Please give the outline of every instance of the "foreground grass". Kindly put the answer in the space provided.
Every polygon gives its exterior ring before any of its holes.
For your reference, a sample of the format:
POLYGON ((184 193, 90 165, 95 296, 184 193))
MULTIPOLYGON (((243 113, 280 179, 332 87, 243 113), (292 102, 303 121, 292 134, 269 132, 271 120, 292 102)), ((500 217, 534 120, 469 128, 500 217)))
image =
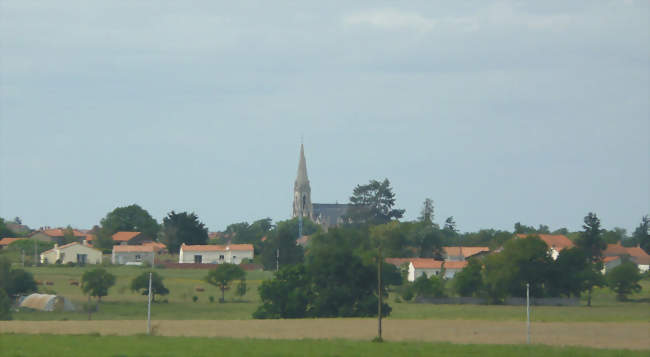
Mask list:
POLYGON ((525 356, 531 357, 564 356, 580 357, 585 356, 646 356, 648 351, 608 350, 573 347, 553 347, 538 345, 460 345, 447 343, 393 342, 377 343, 362 341, 332 340, 278 340, 172 337, 142 336, 49 335, 29 335, 5 334, 0 336, 0 352, 6 357, 31 356, 86 356, 90 353, 94 356, 244 356, 373 356, 480 356, 490 357, 525 356))

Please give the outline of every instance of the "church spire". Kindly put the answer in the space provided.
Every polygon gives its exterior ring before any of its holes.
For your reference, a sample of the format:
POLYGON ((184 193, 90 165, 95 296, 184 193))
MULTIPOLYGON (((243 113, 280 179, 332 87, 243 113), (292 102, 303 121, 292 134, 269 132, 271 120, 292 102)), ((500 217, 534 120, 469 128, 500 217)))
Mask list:
POLYGON ((306 162, 304 151, 304 146, 301 142, 299 163, 298 168, 297 175, 294 186, 293 217, 302 216, 311 217, 312 213, 311 192, 310 185, 307 173, 306 162))

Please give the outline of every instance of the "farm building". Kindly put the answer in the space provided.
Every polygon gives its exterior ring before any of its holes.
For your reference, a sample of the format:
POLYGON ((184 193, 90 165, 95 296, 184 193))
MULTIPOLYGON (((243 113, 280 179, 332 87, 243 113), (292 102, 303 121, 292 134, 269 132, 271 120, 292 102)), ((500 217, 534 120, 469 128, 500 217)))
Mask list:
POLYGON ((63 264, 67 263, 86 264, 100 264, 102 261, 102 252, 99 250, 76 242, 71 243, 60 246, 57 244, 51 249, 41 253, 40 260, 42 264, 50 264, 59 262, 63 264))
POLYGON ((74 311, 75 309, 74 305, 67 299, 61 296, 46 294, 41 294, 35 293, 22 297, 19 301, 18 308, 26 308, 43 311, 74 311))
POLYGON ((28 239, 26 238, 3 238, 1 239, 0 240, 0 249, 5 249, 12 243, 18 240, 28 239))
POLYGON ((549 248, 549 252, 554 260, 556 260, 562 250, 574 247, 575 246, 569 238, 564 235, 540 234, 516 234, 516 237, 521 238, 536 236, 546 243, 549 248))
POLYGON ((127 264, 132 263, 139 264, 146 263, 153 265, 155 261, 156 249, 153 245, 113 245, 111 260, 112 264, 127 264))
POLYGON ((254 253, 253 245, 249 244, 213 245, 187 245, 183 244, 180 249, 179 259, 179 263, 215 264, 227 263, 236 264, 240 264, 243 259, 253 259, 254 253))
POLYGON ((469 258, 475 256, 479 254, 484 254, 489 252, 491 250, 487 247, 469 247, 461 246, 451 247, 447 246, 442 248, 445 261, 464 261, 469 258))
POLYGON ((128 245, 139 245, 143 243, 152 240, 147 237, 140 232, 120 231, 112 235, 112 238, 115 244, 128 245))
POLYGON ((428 277, 441 275, 444 270, 444 278, 449 279, 453 278, 455 274, 463 269, 467 265, 467 261, 442 261, 429 258, 411 258, 409 262, 409 266, 407 278, 408 281, 413 282, 419 277, 425 274, 428 277))
MULTIPOLYGON (((65 230, 60 228, 55 229, 43 229, 31 235, 30 238, 36 240, 46 242, 62 243, 64 239, 65 234, 65 230)), ((83 233, 77 230, 72 230, 72 234, 77 240, 81 241, 86 238, 86 234, 83 233)))
POLYGON ((637 246, 633 247, 624 247, 620 243, 616 244, 608 244, 606 250, 602 252, 605 259, 615 257, 629 258, 633 262, 634 262, 642 273, 648 271, 650 266, 650 256, 644 250, 637 246))

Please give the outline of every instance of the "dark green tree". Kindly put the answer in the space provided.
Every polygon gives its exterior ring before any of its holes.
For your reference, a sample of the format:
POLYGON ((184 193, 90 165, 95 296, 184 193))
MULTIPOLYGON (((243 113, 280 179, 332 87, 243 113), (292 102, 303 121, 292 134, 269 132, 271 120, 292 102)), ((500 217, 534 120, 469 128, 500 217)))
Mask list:
POLYGON ((307 309, 312 298, 310 289, 311 285, 311 280, 304 264, 283 266, 279 271, 275 273, 274 279, 262 281, 258 289, 262 303, 253 314, 254 318, 260 319, 271 318, 269 319, 288 318, 301 318, 307 316, 307 309))
POLYGON ((84 293, 90 297, 96 297, 99 303, 103 296, 107 296, 109 290, 115 283, 116 279, 114 275, 110 273, 105 269, 100 268, 97 268, 84 272, 81 279, 81 288, 84 293))
POLYGON ((602 238, 602 230, 600 226, 600 221, 595 213, 589 212, 587 216, 584 219, 583 230, 576 241, 576 245, 584 250, 592 262, 600 261, 602 257, 602 252, 606 247, 607 243, 602 238))
POLYGON ((434 217, 434 204, 432 199, 428 198, 426 198, 423 204, 423 205, 419 219, 420 221, 430 225, 433 225, 434 217))
POLYGON ((163 219, 163 229, 162 240, 167 246, 170 253, 175 253, 179 252, 180 247, 183 243, 189 245, 197 245, 206 244, 208 240, 208 230, 203 223, 199 221, 198 216, 194 213, 189 213, 185 212, 179 213, 172 211, 163 219))
POLYGON ((635 230, 632 236, 633 242, 641 247, 646 253, 650 254, 650 217, 647 215, 643 216, 640 224, 635 230))
POLYGON ((216 269, 209 271, 208 275, 205 277, 205 281, 212 285, 216 286, 222 291, 222 296, 219 302, 225 302, 225 290, 228 289, 231 282, 238 279, 241 280, 245 279, 245 272, 242 268, 237 265, 228 263, 224 263, 218 265, 216 269))
MULTIPOLYGON (((141 292, 142 295, 149 295, 149 272, 144 272, 132 280, 130 286, 131 291, 136 291, 141 292)), ((152 301, 156 302, 155 301, 156 295, 165 295, 169 294, 169 290, 164 286, 163 281, 163 277, 156 272, 152 272, 151 278, 152 296, 152 301)))
POLYGON ((632 261, 626 261, 607 272, 606 277, 607 284, 611 290, 617 294, 617 300, 622 301, 627 300, 627 295, 641 291, 642 287, 639 283, 641 276, 637 267, 632 261))
POLYGON ((602 232, 602 238, 606 244, 613 244, 622 243, 626 241, 628 237, 627 236, 627 230, 623 228, 619 227, 615 227, 611 230, 604 229, 602 232))
POLYGON ((605 283, 601 273, 594 268, 594 263, 590 262, 585 252, 579 248, 575 247, 573 248, 565 249, 560 252, 557 259, 553 265, 553 273, 548 286, 553 296, 562 295, 579 297, 582 292, 592 289, 596 286, 601 286, 605 283))
POLYGON ((381 224, 387 223, 392 220, 397 220, 403 217, 405 210, 401 209, 394 209, 395 201, 395 195, 388 179, 385 179, 381 182, 372 179, 367 185, 357 185, 354 189, 350 201, 351 206, 348 210, 346 216, 352 223, 381 224))
MULTIPOLYGON (((276 229, 271 232, 267 235, 267 239, 262 246, 261 262, 266 270, 275 270, 278 260, 280 266, 299 263, 303 261, 304 255, 303 248, 296 244, 298 234, 297 219, 278 222, 276 229)), ((316 224, 308 219, 304 219, 303 222, 305 229, 305 235, 311 234, 317 229, 316 224)))
POLYGON ((10 298, 4 290, 0 288, 0 320, 10 320, 12 319, 11 312, 11 307, 12 303, 10 298))
POLYGON ((13 231, 8 228, 4 220, 5 219, 0 218, 0 238, 11 237, 16 237, 16 235, 13 231))
POLYGON ((37 291, 37 285, 32 274, 22 269, 11 269, 11 263, 6 257, 0 257, 0 290, 2 290, 10 297, 14 297, 22 294, 26 294, 37 291))
POLYGON ((440 276, 432 275, 431 277, 427 277, 425 273, 414 280, 412 287, 413 291, 416 297, 433 298, 437 298, 444 297, 444 289, 445 283, 444 279, 440 276))
POLYGON ((145 210, 135 203, 125 207, 119 207, 108 213, 101 221, 101 237, 110 237, 115 233, 119 231, 135 231, 140 232, 149 239, 155 240, 160 229, 160 227, 156 220, 145 210))
POLYGON ((477 296, 483 290, 482 267, 481 262, 477 259, 470 259, 467 266, 455 275, 453 279, 453 287, 455 292, 459 295, 464 297, 477 296))

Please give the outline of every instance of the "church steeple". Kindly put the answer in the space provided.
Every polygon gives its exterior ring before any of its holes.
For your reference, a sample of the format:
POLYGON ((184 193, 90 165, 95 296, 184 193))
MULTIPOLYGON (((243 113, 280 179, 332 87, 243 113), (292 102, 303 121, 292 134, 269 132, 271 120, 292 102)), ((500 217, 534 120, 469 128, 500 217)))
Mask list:
POLYGON ((293 217, 296 217, 300 215, 311 218, 313 210, 311 200, 311 192, 309 180, 307 174, 306 161, 304 153, 304 147, 301 142, 300 155, 297 176, 294 185, 293 217))

